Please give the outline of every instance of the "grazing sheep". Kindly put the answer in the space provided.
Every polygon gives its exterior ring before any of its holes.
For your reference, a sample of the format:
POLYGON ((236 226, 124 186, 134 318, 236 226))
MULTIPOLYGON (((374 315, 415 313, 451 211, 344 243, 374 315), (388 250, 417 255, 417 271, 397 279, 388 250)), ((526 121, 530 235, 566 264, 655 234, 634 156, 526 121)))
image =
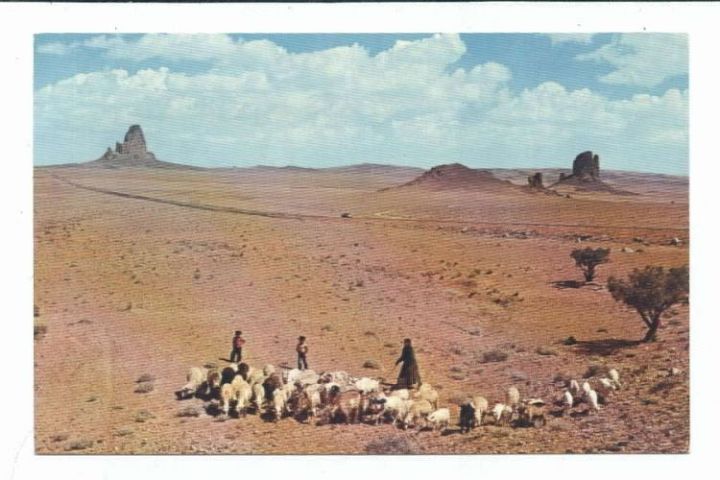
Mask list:
POLYGON ((283 386, 283 382, 280 375, 275 373, 267 377, 262 384, 265 390, 265 398, 269 401, 273 399, 273 395, 275 390, 283 386))
POLYGON ((470 431, 477 423, 476 416, 476 410, 469 399, 460 406, 460 413, 459 424, 461 433, 466 433, 470 431))
POLYGON ((245 417, 247 408, 250 404, 252 396, 252 387, 238 375, 231 384, 233 388, 236 402, 236 412, 245 417))
POLYGON ((483 418, 488 411, 489 405, 488 401, 482 396, 474 396, 471 402, 473 407, 475 411, 475 421, 477 426, 481 426, 483 422, 483 418))
POLYGON ((208 372, 207 369, 199 367, 191 367, 186 377, 187 382, 176 394, 177 398, 180 399, 186 398, 195 394, 198 389, 207 381, 207 376, 208 372))
POLYGON ((573 396, 570 391, 566 390, 565 390, 562 401, 563 405, 566 409, 568 408, 572 408, 574 404, 574 401, 573 396))
POLYGON ((263 371, 255 369, 251 367, 248 373, 247 382, 251 385, 258 384, 262 384, 266 377, 263 371))
POLYGON ((577 381, 573 379, 571 379, 568 386, 570 392, 573 397, 579 397, 581 392, 580 387, 577 381))
POLYGON ((393 397, 397 397, 403 400, 409 400, 410 398, 410 394, 408 389, 397 389, 399 390, 394 390, 390 392, 390 396, 393 397))
POLYGON ((217 389, 219 389, 220 385, 221 378, 220 374, 217 370, 213 370, 208 373, 207 377, 206 386, 206 395, 209 396, 217 389))
POLYGON ((269 377, 271 375, 275 373, 275 368, 273 365, 269 364, 268 364, 263 367, 263 374, 265 377, 269 377))
POLYGON ((380 383, 378 380, 364 377, 355 382, 355 387, 362 393, 367 395, 371 393, 380 391, 380 383))
POLYGON ((521 423, 528 426, 532 425, 536 427, 544 426, 546 424, 545 407, 545 402, 540 399, 530 399, 519 406, 519 418, 521 423))
POLYGON ((591 410, 596 412, 600 410, 600 408, 598 402, 598 395, 596 391, 591 389, 587 394, 587 399, 589 402, 591 410))
POLYGON ((282 418, 284 413, 287 411, 287 407, 285 393, 282 388, 278 388, 274 390, 272 397, 272 408, 273 418, 276 422, 282 418))
POLYGON ((219 406, 225 415, 229 414, 230 407, 230 403, 235 396, 235 390, 231 383, 226 383, 221 386, 220 393, 220 402, 219 406))
POLYGON ((361 418, 361 410, 362 394, 357 391, 352 391, 340 392, 339 387, 333 387, 330 392, 329 397, 329 417, 326 419, 333 423, 344 419, 346 424, 355 423, 361 418))
POLYGON ((516 387, 512 386, 507 390, 506 397, 506 403, 514 412, 520 404, 520 393, 516 387))
POLYGON ((372 413, 376 415, 376 424, 381 423, 383 419, 391 419, 394 426, 407 415, 408 408, 409 404, 408 401, 403 399, 398 396, 388 396, 381 392, 370 399, 371 414, 372 413))
POLYGON ((254 384, 252 387, 252 400, 255 406, 257 412, 261 411, 265 398, 265 390, 263 384, 254 384))
POLYGON ((622 385, 620 381, 619 372, 615 369, 613 368, 608 371, 608 375, 610 379, 617 389, 623 388, 622 387, 622 385))
POLYGON ((430 413, 427 417, 428 422, 432 425, 433 431, 437 430, 444 431, 448 427, 450 420, 450 412, 448 408, 440 408, 430 413))
POLYGON ((318 383, 335 383, 343 387, 355 383, 352 378, 347 372, 341 371, 335 371, 331 372, 323 372, 320 376, 318 383))
POLYGON ((592 389, 589 383, 590 382, 585 381, 582 385, 583 398, 586 400, 589 394, 592 389))
POLYGON ((286 383, 295 385, 294 384, 299 381, 300 383, 304 385, 317 383, 320 378, 313 370, 305 370, 293 369, 286 372, 282 372, 286 375, 285 382, 286 383))
POLYGON ((507 405, 500 403, 496 403, 492 410, 492 414, 495 421, 495 425, 499 426, 504 425, 506 426, 510 424, 511 419, 513 411, 511 407, 507 405))
POLYGON ((415 395, 413 396, 414 400, 427 400, 432 405, 434 409, 438 408, 439 399, 439 395, 437 391, 429 384, 422 384, 419 388, 415 395))
POLYGON ((427 416, 435 410, 431 402, 425 399, 420 399, 410 403, 408 411, 403 422, 403 428, 406 429, 411 425, 420 427, 420 421, 423 420, 423 428, 427 423, 427 416))
POLYGON ((605 403, 608 398, 612 395, 614 390, 615 390, 615 386, 612 380, 607 378, 601 378, 596 388, 596 390, 602 403, 605 403))

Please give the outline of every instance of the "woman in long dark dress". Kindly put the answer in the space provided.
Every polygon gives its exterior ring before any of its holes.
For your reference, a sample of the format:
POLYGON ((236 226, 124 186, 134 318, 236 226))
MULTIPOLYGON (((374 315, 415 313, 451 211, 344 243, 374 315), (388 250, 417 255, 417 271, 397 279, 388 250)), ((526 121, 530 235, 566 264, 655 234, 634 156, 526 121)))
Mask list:
POLYGON ((396 362, 395 366, 402 362, 403 364, 400 371, 397 382, 397 388, 413 388, 417 383, 418 387, 421 383, 421 379, 419 370, 410 338, 404 339, 402 352, 400 357, 396 362))

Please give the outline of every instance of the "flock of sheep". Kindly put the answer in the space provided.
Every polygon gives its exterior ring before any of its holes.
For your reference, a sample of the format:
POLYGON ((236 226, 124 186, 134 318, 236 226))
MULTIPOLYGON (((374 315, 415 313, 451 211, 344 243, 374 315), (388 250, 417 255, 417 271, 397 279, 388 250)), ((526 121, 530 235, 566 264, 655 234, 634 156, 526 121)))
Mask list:
MULTIPOLYGON (((395 426, 425 428, 444 431, 451 423, 450 408, 439 407, 439 394, 430 384, 423 384, 415 391, 404 389, 384 389, 381 380, 366 377, 356 378, 343 371, 316 373, 311 370, 286 369, 279 372, 270 364, 259 370, 245 363, 233 364, 222 369, 191 367, 187 376, 187 382, 176 394, 178 399, 197 396, 210 401, 210 406, 217 409, 226 416, 233 411, 243 418, 250 410, 276 422, 288 416, 304 422, 314 419, 316 426, 331 423, 355 423, 360 422, 378 424, 388 421, 395 426)), ((489 422, 499 426, 521 425, 541 427, 546 423, 546 403, 540 398, 521 399, 519 390, 513 386, 508 389, 505 403, 496 403, 491 409, 489 402, 482 396, 475 396, 464 401, 460 407, 459 427, 462 433, 489 422)), ((582 403, 586 403, 590 411, 596 412, 612 393, 622 387, 617 369, 609 369, 607 377, 592 380, 595 388, 586 380, 581 385, 575 380, 569 380, 557 402, 564 411, 582 403)))

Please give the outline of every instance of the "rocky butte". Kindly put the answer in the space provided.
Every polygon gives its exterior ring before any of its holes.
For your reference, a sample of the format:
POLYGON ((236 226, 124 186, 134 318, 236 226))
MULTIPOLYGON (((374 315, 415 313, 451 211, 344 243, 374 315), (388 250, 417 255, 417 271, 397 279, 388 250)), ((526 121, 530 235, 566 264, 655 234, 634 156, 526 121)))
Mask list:
POLYGON ((140 125, 131 125, 124 137, 123 143, 117 141, 114 151, 109 146, 103 156, 96 160, 87 163, 85 165, 109 168, 136 167, 171 168, 180 169, 198 169, 198 167, 194 167, 176 164, 157 160, 154 154, 148 150, 144 134, 140 125))

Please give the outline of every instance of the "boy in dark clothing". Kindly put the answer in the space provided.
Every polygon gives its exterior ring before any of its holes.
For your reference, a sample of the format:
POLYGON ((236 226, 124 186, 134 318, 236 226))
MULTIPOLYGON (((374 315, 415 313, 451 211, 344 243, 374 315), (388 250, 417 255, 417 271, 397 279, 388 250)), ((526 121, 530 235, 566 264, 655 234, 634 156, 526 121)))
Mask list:
POLYGON ((230 362, 242 362, 242 348, 245 342, 241 335, 242 335, 242 331, 235 331, 235 335, 232 340, 232 351, 230 357, 230 362))
POLYGON ((300 336, 298 339, 298 343, 296 349, 298 356, 298 369, 303 370, 308 369, 307 357, 308 347, 306 343, 305 344, 306 337, 300 336))

